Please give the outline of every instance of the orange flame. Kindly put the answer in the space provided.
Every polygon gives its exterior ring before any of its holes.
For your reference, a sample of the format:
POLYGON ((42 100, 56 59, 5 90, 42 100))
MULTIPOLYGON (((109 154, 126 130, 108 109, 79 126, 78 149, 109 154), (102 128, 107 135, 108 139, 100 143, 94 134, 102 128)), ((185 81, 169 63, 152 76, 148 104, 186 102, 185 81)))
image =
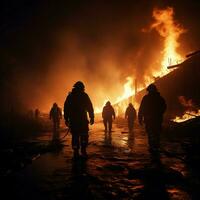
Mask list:
MULTIPOLYGON (((131 77, 126 77, 126 81, 127 80, 123 87, 124 87, 124 91, 122 95, 118 97, 116 101, 115 100, 114 104, 119 104, 118 106, 121 104, 119 103, 125 100, 134 95, 133 84, 133 78, 131 77)), ((102 107, 96 107, 95 109, 95 113, 99 113, 102 112, 103 106, 104 106, 106 101, 108 101, 108 99, 104 100, 104 103, 102 107)), ((124 110, 127 105, 127 103, 124 104, 123 102, 123 108, 120 108, 124 110)), ((121 105, 120 107, 122 107, 121 105)))
POLYGON ((103 108, 103 107, 106 103, 106 102, 110 100, 106 99, 105 99, 102 106, 100 107, 95 107, 94 112, 97 114, 102 112, 103 108))
POLYGON ((177 49, 179 46, 178 40, 182 33, 184 33, 186 30, 182 28, 179 24, 175 23, 174 18, 174 12, 173 8, 169 7, 165 9, 159 9, 155 8, 153 12, 153 17, 156 21, 152 24, 151 28, 157 30, 160 35, 164 38, 164 49, 162 53, 163 54, 163 58, 161 64, 161 69, 160 71, 155 73, 154 75, 159 76, 161 76, 165 75, 169 72, 166 67, 170 65, 174 65, 179 63, 183 61, 183 57, 178 53, 177 54, 177 49))
POLYGON ((122 94, 123 95, 118 97, 116 102, 114 103, 117 103, 124 100, 128 98, 134 94, 133 85, 133 78, 129 77, 126 77, 127 82, 124 84, 124 93, 122 94))
POLYGON ((186 121, 190 119, 196 118, 196 117, 200 116, 200 108, 197 112, 193 111, 184 111, 186 112, 182 115, 184 116, 178 117, 180 116, 176 116, 175 119, 171 120, 178 123, 186 121))

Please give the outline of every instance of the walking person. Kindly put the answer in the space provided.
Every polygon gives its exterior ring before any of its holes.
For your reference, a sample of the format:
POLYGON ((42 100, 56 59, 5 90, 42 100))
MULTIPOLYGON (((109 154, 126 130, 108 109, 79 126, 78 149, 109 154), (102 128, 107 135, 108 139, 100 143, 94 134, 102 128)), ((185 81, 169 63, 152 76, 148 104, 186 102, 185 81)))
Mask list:
POLYGON ((61 108, 58 107, 57 103, 54 103, 50 111, 49 116, 50 120, 52 120, 53 124, 53 135, 52 140, 55 141, 59 140, 59 135, 60 121, 62 117, 62 113, 61 108))
POLYGON ((66 125, 69 126, 71 134, 72 134, 72 148, 74 152, 73 154, 73 158, 75 159, 79 158, 79 150, 81 147, 81 155, 83 158, 87 158, 87 150, 89 134, 88 135, 89 129, 89 122, 91 126, 93 123, 94 125, 94 112, 92 103, 87 93, 85 93, 85 88, 84 84, 80 81, 79 81, 74 84, 72 91, 68 94, 68 95, 64 104, 64 116, 66 125), (89 119, 88 121, 87 112, 89 115, 89 119))
POLYGON ((115 120, 115 113, 114 109, 111 104, 110 101, 107 101, 106 105, 103 107, 102 116, 105 129, 105 132, 109 131, 107 132, 111 133, 112 129, 112 122, 114 118, 115 120))
POLYGON ((148 94, 143 97, 139 110, 138 116, 139 124, 141 125, 145 124, 145 128, 148 136, 149 149, 150 153, 157 153, 159 152, 160 144, 160 137, 163 119, 164 112, 166 111, 166 104, 164 99, 160 94, 157 89, 157 88, 154 84, 150 84, 147 88, 147 90, 148 94))
POLYGON ((130 134, 133 130, 134 124, 134 122, 136 118, 136 111, 132 103, 129 103, 129 104, 126 110, 125 115, 125 119, 127 119, 129 132, 130 134))

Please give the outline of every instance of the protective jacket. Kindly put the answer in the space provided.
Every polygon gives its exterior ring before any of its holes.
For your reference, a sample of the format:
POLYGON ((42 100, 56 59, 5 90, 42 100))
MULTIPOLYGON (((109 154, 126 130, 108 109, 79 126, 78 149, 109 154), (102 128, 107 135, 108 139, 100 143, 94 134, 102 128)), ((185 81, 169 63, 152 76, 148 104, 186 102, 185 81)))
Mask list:
POLYGON ((143 120, 145 124, 161 124, 163 120, 163 115, 166 109, 166 103, 163 97, 161 97, 159 92, 155 91, 156 92, 151 92, 143 97, 141 104, 139 109, 138 116, 139 123, 142 123, 143 120))
POLYGON ((94 113, 93 106, 89 97, 85 92, 77 88, 73 88, 72 92, 69 93, 64 104, 64 117, 66 122, 68 122, 72 133, 75 132, 88 132, 89 130, 88 124, 89 122, 87 115, 87 113, 89 114, 89 118, 93 120, 94 118, 94 113))

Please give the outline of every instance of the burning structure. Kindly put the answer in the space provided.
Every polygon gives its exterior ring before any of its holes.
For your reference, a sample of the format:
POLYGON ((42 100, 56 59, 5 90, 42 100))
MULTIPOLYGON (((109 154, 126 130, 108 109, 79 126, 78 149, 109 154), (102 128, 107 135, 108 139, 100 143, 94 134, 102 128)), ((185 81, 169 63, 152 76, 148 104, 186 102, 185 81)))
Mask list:
MULTIPOLYGON (((67 92, 71 90, 71 86, 77 79, 85 82, 88 91, 94 104, 96 113, 101 112, 104 104, 108 99, 115 105, 118 113, 124 113, 125 109, 129 102, 133 102, 134 106, 138 108, 140 101, 140 94, 143 94, 142 90, 149 84, 155 81, 158 86, 162 85, 161 90, 164 96, 169 96, 170 90, 162 91, 164 86, 167 89, 170 84, 171 78, 166 78, 176 76, 176 68, 173 73, 166 67, 169 65, 175 65, 183 61, 183 51, 179 52, 180 40, 180 36, 187 31, 175 20, 173 7, 165 7, 165 9, 157 9, 154 4, 148 12, 148 19, 144 19, 145 23, 137 18, 142 16, 138 12, 138 8, 133 2, 135 11, 129 10, 129 6, 125 5, 124 10, 116 9, 115 16, 124 16, 123 20, 114 22, 110 16, 110 8, 103 4, 101 5, 105 13, 107 17, 100 20, 97 28, 91 16, 95 15, 93 4, 84 9, 84 6, 80 8, 80 15, 87 14, 83 21, 84 26, 79 23, 79 18, 70 18, 71 26, 66 27, 59 31, 59 34, 54 35, 56 45, 52 48, 57 50, 51 53, 55 56, 51 57, 48 53, 47 63, 45 67, 39 64, 39 62, 30 64, 30 60, 26 63, 23 58, 19 59, 14 52, 11 58, 8 50, 8 57, 5 61, 5 68, 7 67, 8 75, 4 77, 2 90, 5 94, 1 101, 5 110, 14 110, 16 106, 19 110, 30 109, 37 107, 42 111, 48 112, 49 107, 54 101, 62 105, 67 92), (131 15, 122 15, 127 8, 131 15), (28 95, 23 91, 31 91, 33 95, 28 95), (89 36, 94 33, 94 42, 89 36), (139 21, 142 23, 137 25, 135 21, 139 21), (115 30, 116 36, 112 34, 115 30), (9 59, 10 66, 7 65, 9 59), (33 77, 29 76, 33 73, 33 77), (16 83, 12 85, 12 81, 16 83), (87 76, 91 74, 94 76, 87 76), (21 62, 22 59, 25 63, 21 62)), ((168 99, 169 109, 176 112, 173 108, 178 104, 177 96, 189 97, 182 92, 173 99, 168 99)), ((142 3, 141 7, 143 10, 144 6, 142 3)), ((33 23, 39 24, 37 20, 33 23)))
POLYGON ((130 77, 128 77, 127 82, 124 86, 124 93, 115 103, 115 107, 118 114, 123 114, 124 111, 129 102, 132 102, 137 109, 140 102, 146 91, 145 87, 150 83, 155 82, 164 98, 165 98, 168 106, 167 113, 166 115, 168 119, 172 119, 176 122, 181 122, 193 118, 200 115, 200 91, 199 87, 200 71, 199 67, 200 63, 200 51, 188 54, 185 58, 178 53, 177 54, 177 49, 179 46, 178 39, 182 33, 187 31, 174 21, 173 16, 174 13, 172 8, 168 8, 163 10, 154 9, 153 13, 153 17, 156 21, 151 25, 151 29, 155 29, 164 40, 164 48, 162 52, 162 59, 160 63, 160 69, 155 70, 153 69, 152 73, 154 78, 147 77, 143 86, 138 89, 137 85, 137 81, 135 81, 135 86, 133 86, 133 79, 130 77))
MULTIPOLYGON (((137 109, 139 107, 139 103, 134 97, 137 93, 137 91, 143 90, 147 85, 171 72, 166 66, 178 64, 184 60, 183 56, 178 53, 177 50, 180 45, 178 41, 180 37, 186 30, 179 24, 174 20, 174 9, 171 7, 167 7, 166 9, 162 9, 154 8, 152 15, 154 21, 151 25, 149 30, 141 30, 146 33, 155 30, 162 39, 163 43, 163 48, 159 55, 155 58, 156 62, 149 64, 146 63, 146 65, 151 65, 147 68, 149 68, 143 76, 143 81, 138 81, 137 78, 139 78, 135 75, 127 77, 127 81, 124 85, 124 93, 116 99, 114 103, 118 114, 122 114, 126 108, 129 102, 135 103, 134 104, 137 109)), ((95 110, 97 113, 101 111, 99 108, 95 110)))
MULTIPOLYGON (((199 82, 200 78, 200 67, 199 69, 200 61, 200 53, 199 53, 190 57, 182 63, 175 66, 173 66, 177 68, 171 72, 163 77, 155 81, 155 84, 158 86, 159 90, 163 96, 166 100, 168 107, 168 114, 167 112, 168 117, 172 119, 173 118, 178 115, 180 116, 184 114, 184 112, 189 112, 194 111, 193 116, 196 111, 198 112, 198 110, 200 106, 200 91, 199 86, 200 86, 199 82)), ((136 95, 136 101, 140 101, 145 92, 145 90, 143 90, 136 95)))

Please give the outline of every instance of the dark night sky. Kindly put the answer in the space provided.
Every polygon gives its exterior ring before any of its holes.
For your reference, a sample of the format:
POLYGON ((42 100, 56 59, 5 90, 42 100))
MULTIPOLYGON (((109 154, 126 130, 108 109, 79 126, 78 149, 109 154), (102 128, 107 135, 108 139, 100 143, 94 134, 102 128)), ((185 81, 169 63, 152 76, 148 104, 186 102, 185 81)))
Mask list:
POLYGON ((113 95, 113 86, 118 79, 122 84, 126 76, 132 74, 142 81, 143 76, 148 67, 148 62, 152 62, 161 47, 160 38, 155 31, 148 35, 144 35, 141 31, 144 28, 148 28, 152 22, 152 11, 154 7, 165 8, 168 6, 173 6, 175 13, 175 20, 188 30, 180 39, 181 47, 180 52, 185 54, 191 51, 199 49, 200 45, 199 37, 200 33, 199 18, 200 20, 200 2, 196 1, 173 1, 121 0, 78 1, 74 0, 58 1, 37 0, 27 1, 10 1, 8 0, 1 4, 0 17, 0 66, 1 90, 4 97, 3 102, 11 102, 7 100, 14 96, 15 100, 28 106, 38 106, 46 109, 52 101, 57 101, 62 104, 66 94, 70 89, 75 80, 80 79, 86 82, 88 91, 94 100, 95 96, 99 96, 100 100, 105 93, 105 89, 113 95), (94 87, 97 92, 94 95, 94 87))

